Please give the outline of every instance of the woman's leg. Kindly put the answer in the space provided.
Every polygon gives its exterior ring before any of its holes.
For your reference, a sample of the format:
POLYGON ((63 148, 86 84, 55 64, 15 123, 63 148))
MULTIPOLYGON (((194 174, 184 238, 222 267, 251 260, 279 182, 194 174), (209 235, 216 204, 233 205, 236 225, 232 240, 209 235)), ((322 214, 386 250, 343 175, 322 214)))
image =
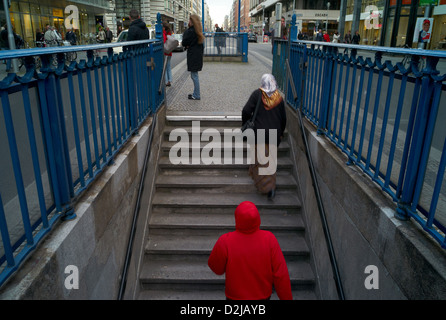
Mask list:
POLYGON ((193 81, 194 85, 194 89, 193 96, 195 99, 200 99, 200 88, 198 72, 191 72, 191 77, 193 81))
POLYGON ((165 79, 165 83, 167 84, 171 82, 172 80, 171 62, 171 60, 172 56, 167 56, 166 70, 165 79))

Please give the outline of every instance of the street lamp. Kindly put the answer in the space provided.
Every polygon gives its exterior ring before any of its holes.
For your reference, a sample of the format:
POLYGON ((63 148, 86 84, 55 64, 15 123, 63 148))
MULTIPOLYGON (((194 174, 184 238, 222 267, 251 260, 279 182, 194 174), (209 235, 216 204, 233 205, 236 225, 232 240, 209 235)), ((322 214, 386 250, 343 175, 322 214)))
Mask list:
POLYGON ((326 25, 326 30, 328 34, 328 13, 329 15, 330 2, 327 2, 327 10, 326 25))

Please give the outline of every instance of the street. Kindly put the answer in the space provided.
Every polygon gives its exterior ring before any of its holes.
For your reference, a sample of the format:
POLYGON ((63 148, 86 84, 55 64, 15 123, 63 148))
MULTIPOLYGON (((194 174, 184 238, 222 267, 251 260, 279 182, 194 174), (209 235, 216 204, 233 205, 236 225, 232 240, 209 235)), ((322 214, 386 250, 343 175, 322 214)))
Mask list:
MULTIPOLYGON (((257 43, 249 42, 248 47, 248 52, 253 52, 260 55, 265 58, 272 60, 272 48, 271 43, 263 43, 259 42, 257 43)), ((180 63, 185 59, 186 59, 187 51, 183 51, 185 52, 172 52, 171 67, 172 69, 180 63)))

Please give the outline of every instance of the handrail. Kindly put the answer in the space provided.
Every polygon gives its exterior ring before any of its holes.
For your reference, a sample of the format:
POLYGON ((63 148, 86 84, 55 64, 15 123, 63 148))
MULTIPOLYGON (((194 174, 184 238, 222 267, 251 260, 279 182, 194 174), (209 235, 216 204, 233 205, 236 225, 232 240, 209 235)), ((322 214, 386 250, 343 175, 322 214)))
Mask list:
POLYGON ((78 198, 106 168, 145 119, 163 104, 165 96, 157 92, 163 57, 162 40, 143 40, 124 43, 27 49, 2 51, 1 58, 25 58, 25 75, 21 76, 16 73, 9 73, 0 82, 1 105, 0 111, 4 116, 0 121, 6 132, 1 138, 9 147, 11 157, 4 157, 2 164, 9 166, 8 177, 16 186, 15 190, 0 190, 0 228, 2 239, 0 249, 0 287, 14 273, 58 220, 75 217, 74 206, 78 198), (64 53, 87 50, 86 58, 67 63, 64 53), (93 50, 108 48, 107 57, 95 58, 93 50), (112 47, 132 46, 130 50, 117 54, 113 52, 112 47), (20 223, 24 224, 23 233, 20 228, 13 228, 20 223), (31 187, 38 191, 35 198, 31 193, 31 187), (22 221, 10 219, 20 214, 22 221), (148 44, 140 48, 132 47, 138 44, 148 44), (28 144, 30 157, 25 158, 28 144), (37 60, 41 61, 41 67, 37 67, 37 60), (11 209, 13 205, 17 207, 16 211, 11 209))
MULTIPOLYGON (((341 278, 331 237, 326 217, 325 209, 323 203, 317 178, 315 171, 313 162, 302 120, 302 99, 301 102, 301 106, 298 111, 299 123, 305 147, 307 159, 313 183, 313 187, 315 192, 317 203, 327 246, 331 264, 334 276, 338 295, 341 300, 345 300, 345 297, 341 278)), ((297 98, 297 93, 295 87, 294 81, 291 75, 291 71, 288 59, 286 59, 286 65, 287 77, 290 82, 294 99, 296 102, 297 98)), ((304 86, 305 77, 302 77, 302 83, 301 90, 303 90, 304 86)))
POLYGON ((134 240, 140 208, 140 204, 143 190, 144 190, 144 183, 147 170, 147 166, 151 151, 151 146, 153 139, 154 130, 156 126, 156 122, 157 118, 156 113, 153 114, 153 119, 148 145, 146 151, 141 177, 138 190, 138 194, 134 208, 132 224, 130 233, 129 240, 127 247, 123 270, 121 276, 120 285, 118 295, 118 300, 122 300, 125 291, 127 280, 128 270, 131 259, 134 240))
POLYGON ((77 45, 73 46, 67 46, 47 47, 41 48, 39 47, 26 49, 22 49, 4 50, 0 51, 0 59, 6 59, 22 57, 37 56, 41 55, 63 53, 106 49, 118 47, 125 47, 143 44, 148 44, 153 43, 160 40, 156 39, 151 39, 147 40, 140 40, 121 42, 102 44, 77 45))
POLYGON ((437 50, 395 48, 297 40, 297 26, 291 26, 290 41, 281 40, 275 41, 274 51, 284 53, 273 55, 273 71, 279 86, 283 88, 285 73, 284 56, 288 58, 294 81, 300 81, 301 77, 305 77, 305 90, 298 94, 298 102, 292 101, 292 96, 288 93, 285 100, 296 110, 300 103, 305 117, 317 127, 317 133, 324 136, 348 156, 347 165, 356 165, 390 196, 396 204, 395 217, 401 220, 413 219, 446 250, 446 199, 444 191, 446 140, 446 131, 442 123, 446 111, 443 107, 446 90, 446 52, 437 50), (300 67, 303 63, 307 71, 304 76, 300 67))

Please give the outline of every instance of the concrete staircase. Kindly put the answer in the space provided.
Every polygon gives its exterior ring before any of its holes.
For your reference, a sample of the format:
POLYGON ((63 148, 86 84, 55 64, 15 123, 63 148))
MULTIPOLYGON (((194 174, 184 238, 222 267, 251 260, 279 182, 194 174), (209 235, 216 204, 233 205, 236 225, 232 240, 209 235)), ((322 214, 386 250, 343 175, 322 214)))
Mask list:
MULTIPOLYGON (((301 203, 297 193, 297 184, 292 175, 293 164, 289 155, 290 151, 286 136, 278 149, 277 193, 273 202, 257 192, 248 173, 247 164, 197 165, 170 164, 169 150, 176 142, 169 142, 169 133, 176 128, 183 128, 191 133, 191 121, 181 121, 169 120, 166 124, 158 168, 158 172, 149 223, 149 236, 146 243, 143 264, 140 274, 141 291, 138 299, 179 299, 190 300, 207 299, 225 299, 224 290, 224 276, 217 276, 207 267, 207 261, 214 244, 221 234, 235 230, 234 210, 240 202, 247 200, 256 203, 261 215, 261 228, 273 232, 278 239, 287 262, 291 280, 294 299, 317 299, 314 291, 315 279, 310 263, 310 251, 305 240, 305 229, 301 214, 301 203)), ((224 128, 240 128, 240 120, 224 121, 200 121, 201 131, 207 128, 215 128, 222 132, 224 128)), ((273 293, 272 299, 277 299, 277 295, 273 293)), ((209 143, 202 142, 201 147, 209 143)))

